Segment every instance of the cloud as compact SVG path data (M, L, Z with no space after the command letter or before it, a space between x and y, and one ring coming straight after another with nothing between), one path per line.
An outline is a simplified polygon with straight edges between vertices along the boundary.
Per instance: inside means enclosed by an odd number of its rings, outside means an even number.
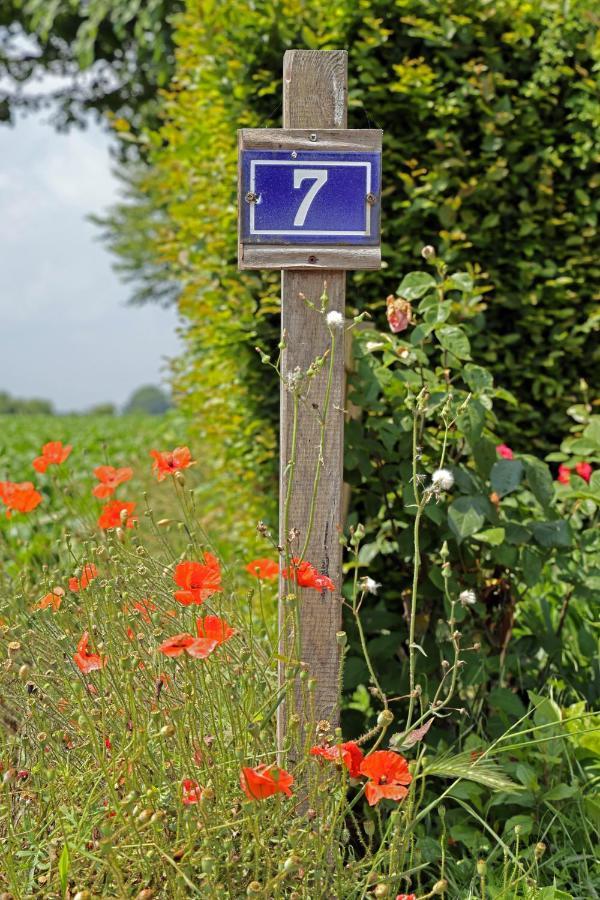
M97 126L63 135L55 132L39 118L30 116L12 128L0 126L0 152L4 164L0 180L0 388L21 396L34 395L48 397L61 409L79 408L105 400L121 402L140 384L160 380L164 357L176 354L180 348L175 333L176 313L151 307L142 310L126 307L127 291L112 271L110 256L97 239L97 229L85 219L89 213L103 211L117 196L118 183L112 175L108 138Z

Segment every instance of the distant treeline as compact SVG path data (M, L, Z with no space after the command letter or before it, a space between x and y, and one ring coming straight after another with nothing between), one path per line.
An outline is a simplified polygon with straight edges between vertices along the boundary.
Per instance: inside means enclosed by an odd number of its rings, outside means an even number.
M151 385L146 385L135 390L121 411L114 403L102 403L94 405L77 413L88 415L112 415L140 413L159 415L167 411L173 405L170 396L159 387ZM39 398L32 398L24 399L11 396L8 392L0 391L0 415L61 415L65 413L58 413L51 401Z

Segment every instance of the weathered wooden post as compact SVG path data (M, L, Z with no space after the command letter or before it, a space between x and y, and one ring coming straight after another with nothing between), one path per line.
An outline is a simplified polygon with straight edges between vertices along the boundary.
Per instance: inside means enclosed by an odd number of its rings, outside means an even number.
M284 376L299 368L303 372L331 344L325 318L307 306L300 295L317 302L326 281L330 310L345 312L345 270L380 267L381 130L347 130L347 52L294 50L285 53L283 68L283 129L247 129L239 131L239 268L277 268L282 270L282 332L287 340L281 368ZM336 583L335 594L299 589L302 660L316 681L313 720L338 721L339 648L335 637L341 626L341 550L345 381L343 331L336 346L321 478L311 533L304 558ZM310 402L299 407L296 461L288 525L300 532L299 543L302 547L307 533L312 492L319 452L319 414L323 407L326 379L321 376L311 387ZM281 395L280 482L280 545L285 546L283 511L292 445L293 396L282 384ZM286 611L280 599L280 628L283 656L294 655L285 626ZM278 730L281 747L285 731L286 711L283 704L279 707ZM282 579L279 595L284 596L291 586ZM302 721L302 731L315 723Z

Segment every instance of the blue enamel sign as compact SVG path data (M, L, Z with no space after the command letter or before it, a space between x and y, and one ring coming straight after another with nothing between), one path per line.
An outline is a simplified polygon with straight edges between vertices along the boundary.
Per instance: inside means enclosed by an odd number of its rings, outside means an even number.
M380 236L381 152L343 152L243 150L241 156L241 241L246 244L379 245Z

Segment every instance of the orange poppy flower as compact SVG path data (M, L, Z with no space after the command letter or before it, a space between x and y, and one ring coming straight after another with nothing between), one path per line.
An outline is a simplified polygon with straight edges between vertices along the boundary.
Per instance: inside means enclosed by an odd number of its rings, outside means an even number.
M183 779L182 784L182 801L184 805L191 805L200 802L202 798L202 791L198 783L191 779Z
M131 502L128 503L117 500L112 500L103 507L102 512L98 520L98 526L103 529L107 529L121 527L133 528L138 517L132 516L136 504Z
M278 793L282 793L287 796L291 796L290 786L295 782L291 774L273 764L269 765L262 764L252 768L243 766L240 777L240 787L250 800L262 800Z
M63 588L59 586L52 588L52 591L45 595L34 607L34 609L44 609L52 606L55 612L59 610L65 592Z
M312 564L304 560L302 561L298 558L293 558L291 566L283 571L284 578L297 582L300 587L311 588L322 592L326 590L335 591L335 586L332 580L328 576L320 574Z
M259 558L247 564L246 569L249 573L253 575L258 579L266 580L276 578L279 573L279 565L271 559L265 558Z
M321 757L327 760L343 764L353 778L359 777L360 773L360 767L364 757L364 754L360 747L354 742L351 741L328 747L315 746L310 749L310 755Z
M364 793L370 806L377 804L381 799L402 800L409 792L405 786L411 783L412 777L408 770L408 763L404 757L394 751L375 751L365 758L360 766L360 774L365 775L368 779Z
M182 590L174 592L175 599L183 605L195 604L199 605L214 594L222 590L220 569L218 561L212 554L206 552L204 564L188 561L178 564L174 574L174 581Z
M82 568L81 577L80 579L73 577L69 579L69 590L76 592L86 589L89 585L98 575L97 567L92 563L85 563Z
M102 657L98 654L88 652L87 648L89 639L89 633L85 630L77 646L77 651L73 657L74 661L78 667L83 673L87 674L92 671L101 669L107 664L107 657Z
M13 483L15 482L2 482L0 485L0 498L7 507L6 517L10 518L12 512L29 512L36 508L43 499L41 494L36 490L31 482Z
M117 468L110 466L99 466L94 469L94 474L100 483L94 487L92 492L94 496L101 499L105 499L113 494L117 486L131 479L133 471L130 467Z
M34 459L32 465L40 473L44 473L49 465L58 465L64 462L68 457L72 449L71 445L63 445L61 441L47 442L42 448L42 454Z
M169 474L173 475L177 471L187 468L195 464L188 447L179 447L171 451L161 452L153 449L149 454L155 459L152 468L159 482L164 480Z
M204 638L215 641L219 645L230 639L235 633L235 629L229 626L227 622L217 616L209 615L196 620L197 632L199 638Z
M206 638L195 638L190 634L186 633L182 633L167 639L158 647L158 651L169 657L173 658L181 656L184 652L194 658L205 658L210 655L218 645L217 641Z

